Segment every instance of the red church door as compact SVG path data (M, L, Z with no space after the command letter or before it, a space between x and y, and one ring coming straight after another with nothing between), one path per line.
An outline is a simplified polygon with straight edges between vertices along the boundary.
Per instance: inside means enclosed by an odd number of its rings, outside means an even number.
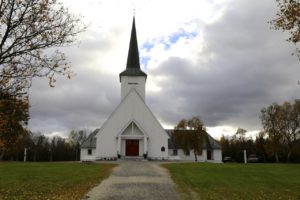
M126 140L126 156L139 156L139 140Z

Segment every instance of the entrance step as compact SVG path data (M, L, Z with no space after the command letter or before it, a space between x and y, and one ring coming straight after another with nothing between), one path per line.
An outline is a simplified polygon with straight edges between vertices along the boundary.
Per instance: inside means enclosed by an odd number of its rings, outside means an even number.
M141 161L145 160L143 156L125 156L124 160L135 161Z

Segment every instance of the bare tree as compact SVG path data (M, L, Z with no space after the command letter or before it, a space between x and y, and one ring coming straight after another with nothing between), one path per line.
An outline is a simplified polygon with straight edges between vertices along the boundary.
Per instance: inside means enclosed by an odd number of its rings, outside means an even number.
M32 146L31 150L33 151L33 161L38 161L41 156L42 158L43 149L49 149L49 138L48 138L40 132L37 132L32 134ZM39 155L40 154L42 155Z
M69 135L69 139L72 145L73 147L74 145L75 155L75 160L79 160L80 156L80 148L82 144L86 139L88 134L88 131L86 130L72 130Z
M70 14L69 10L56 0L0 0L0 91L6 89L12 94L21 94L26 93L28 88L31 86L32 77L48 77L50 86L53 86L55 82L55 75L63 75L69 78L71 77L71 72L69 62L67 62L64 54L56 48L70 45L76 43L76 36L86 28L80 21L79 18Z
M242 142L245 142L245 137L247 132L248 131L242 128L238 128L234 136L233 135L233 140L238 140Z

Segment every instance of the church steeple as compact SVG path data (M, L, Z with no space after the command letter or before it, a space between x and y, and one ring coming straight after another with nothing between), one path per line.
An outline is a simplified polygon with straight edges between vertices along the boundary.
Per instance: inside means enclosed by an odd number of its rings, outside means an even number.
M133 17L133 22L132 26L130 42L129 47L128 55L127 59L127 63L126 68L135 68L140 69L139 54L138 49L138 45L136 33L135 21L135 17Z
M131 35L128 53L126 68L121 74L120 72L120 79L121 81L121 76L143 76L147 77L147 74L143 72L140 68L139 54L138 47L137 37L136 32L135 21L135 17L133 17L133 21L132 26Z

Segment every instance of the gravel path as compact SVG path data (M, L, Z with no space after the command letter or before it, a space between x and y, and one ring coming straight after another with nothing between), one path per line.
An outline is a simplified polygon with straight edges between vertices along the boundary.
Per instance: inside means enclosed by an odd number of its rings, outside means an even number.
M94 188L88 193L84 199L93 200L137 200L141 199L146 200L178 200L179 196L176 191L175 186L168 173L167 170L159 166L159 163L152 162L138 161L125 161L120 163L120 165L113 170L112 174L109 178L105 180L99 185Z

